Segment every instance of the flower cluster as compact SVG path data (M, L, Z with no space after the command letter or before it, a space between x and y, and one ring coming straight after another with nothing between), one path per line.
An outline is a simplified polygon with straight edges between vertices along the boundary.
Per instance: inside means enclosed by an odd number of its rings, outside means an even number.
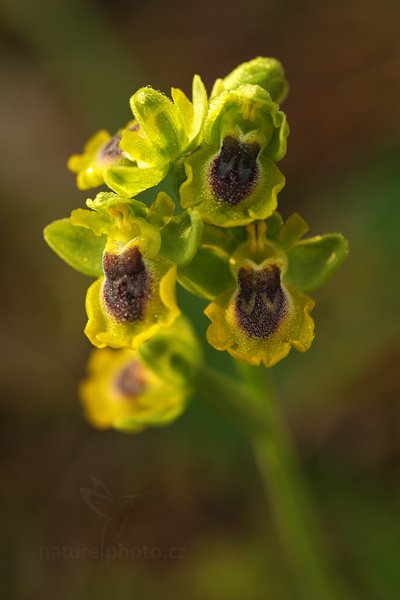
M282 66L276 59L259 57L240 66L224 78L216 81L209 96L199 76L194 76L191 101L180 89L172 88L170 98L148 86L140 89L130 99L133 119L113 135L103 130L90 139L81 154L70 157L68 166L77 176L77 186L84 190L106 185L108 189L87 200L87 208L74 210L69 218L52 222L45 230L45 240L61 258L78 270L96 279L87 292L86 307L88 321L84 332L96 348L89 364L89 375L82 385L82 396L89 420L97 426L134 431L171 421L181 413L192 390L192 382L201 354L196 336L176 303L176 283L191 293L210 302L204 312L211 321L206 338L212 346L250 364L271 366L286 356L292 347L303 352L311 346L315 328L310 313L315 303L308 293L323 284L347 255L347 243L339 233L302 239L308 227L297 213L283 222L277 210L278 196L286 181L276 163L286 155L289 130L285 114L279 106L289 90ZM175 201L158 185L167 178L175 193ZM142 192L158 187L151 202L144 201Z

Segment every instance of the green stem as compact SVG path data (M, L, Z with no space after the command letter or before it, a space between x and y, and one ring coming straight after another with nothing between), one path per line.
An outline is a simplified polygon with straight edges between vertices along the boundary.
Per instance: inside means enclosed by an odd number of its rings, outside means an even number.
M267 392L262 370L253 367L241 366L240 371L247 384L239 383L206 367L202 368L197 381L197 395L210 406L241 425L251 437L259 469L269 496L276 526L280 535L282 545L291 564L299 597L305 600L328 600L340 598L350 598L338 584L327 562L319 535L319 529L311 496L303 479L296 453L280 411L271 394Z
M196 378L195 387L198 397L211 409L218 412L222 417L236 425L245 432L248 436L252 437L256 434L267 433L270 425L269 420L258 399L253 390L240 381L236 381L220 372L206 366L202 366L199 370Z

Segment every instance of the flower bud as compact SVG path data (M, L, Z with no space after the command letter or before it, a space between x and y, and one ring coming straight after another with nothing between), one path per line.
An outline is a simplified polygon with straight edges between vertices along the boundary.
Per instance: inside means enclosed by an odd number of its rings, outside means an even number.
M233 90L244 84L252 84L258 85L264 89L270 94L273 101L279 104L284 100L288 92L288 83L284 76L285 74L282 64L277 60L273 58L258 57L247 62L241 64L223 79L218 79L215 84L211 96L211 98L225 90Z

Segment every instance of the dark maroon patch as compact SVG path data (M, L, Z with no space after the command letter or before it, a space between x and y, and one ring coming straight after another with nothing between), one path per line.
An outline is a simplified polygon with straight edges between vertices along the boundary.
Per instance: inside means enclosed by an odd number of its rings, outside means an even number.
M133 361L121 370L115 378L114 383L116 390L122 395L130 398L134 398L144 392L146 387L146 381L145 379L142 365L137 361Z
M104 253L103 260L103 268L105 275L105 279L103 287L103 296L107 309L118 322L132 322L142 320L144 315L145 309L150 297L151 276L147 271L140 251L137 247L133 247L122 254L117 255Z
M233 205L236 205L250 194L258 178L259 170L257 159L260 151L260 147L258 143L243 143L231 136L225 136L219 155L212 161L210 172L210 184L215 195L218 199Z
M235 307L236 315L240 326L250 337L262 339L267 338L275 332L285 315L287 307L287 300L281 285L280 268L275 265L271 265L261 270L254 270L250 268L240 268L238 275L238 281L239 289L236 300Z
M119 158L123 155L119 145L122 135L120 134L116 134L105 144L101 150L101 158L108 160L114 160Z

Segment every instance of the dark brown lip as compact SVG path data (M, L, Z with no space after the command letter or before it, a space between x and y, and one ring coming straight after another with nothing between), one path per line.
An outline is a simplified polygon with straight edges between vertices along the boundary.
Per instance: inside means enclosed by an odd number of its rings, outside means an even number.
M238 291L235 303L235 311L239 326L244 331L252 338L265 339L272 335L278 328L287 313L287 298L281 284L281 273L278 265L270 265L265 268L255 270L249 267L240 268L238 274Z
M103 258L103 267L105 278L103 289L103 298L108 312L118 321L122 323L138 321L143 319L146 307L151 295L151 275L147 270L140 251L138 247L134 247L129 249L122 254L113 254L105 252Z
M259 171L257 160L260 150L259 144L255 142L249 143L241 142L232 136L226 136L223 141L219 154L212 162L209 174L209 179L213 192L217 199L233 205L236 205L250 195L258 179Z

